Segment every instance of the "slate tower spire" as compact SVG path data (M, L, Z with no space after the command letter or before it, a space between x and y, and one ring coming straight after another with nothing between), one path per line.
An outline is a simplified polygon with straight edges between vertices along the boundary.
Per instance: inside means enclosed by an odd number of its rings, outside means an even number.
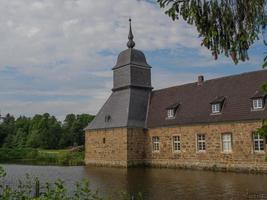
M134 48L136 43L133 40L134 36L133 35L131 23L131 19L129 19L129 32L127 46L129 48L121 52L118 57L116 65L113 68L113 86L111 95L94 119L87 128L88 130L113 128L123 127L130 128L146 128L146 117L150 95L152 89L151 84L151 67L147 64L146 59L144 53Z
M133 40L134 37L132 31L131 22L131 18L129 18L129 33L128 37L129 41L128 40L127 47L130 48L134 48L135 44L135 42Z

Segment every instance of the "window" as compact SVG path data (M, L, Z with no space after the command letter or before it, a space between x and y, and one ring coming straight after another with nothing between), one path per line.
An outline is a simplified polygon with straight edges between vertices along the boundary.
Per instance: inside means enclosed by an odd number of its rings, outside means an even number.
M106 115L105 118L105 122L110 122L111 120L111 116L110 115Z
M197 137L197 150L200 151L205 151L206 150L205 139L205 134L198 134Z
M212 104L212 113L220 113L221 111L221 107L220 103L215 103L217 104Z
M167 117L169 118L173 118L175 113L174 109L168 109L167 112Z
M152 136L152 148L153 152L159 152L160 148L160 140L158 136L154 136L153 138Z
M261 98L257 98L259 99L253 99L253 109L256 109L254 110L258 109L262 109L263 107L263 99Z
M254 152L261 152L265 150L265 141L263 137L264 136L262 136L258 133L254 133L253 136L253 140Z
M176 152L181 150L180 136L173 136L173 151Z
M232 134L230 133L225 133L223 134L222 135L222 151L227 153L232 151Z
M106 139L104 137L102 141L103 141L103 145L104 144L106 143Z

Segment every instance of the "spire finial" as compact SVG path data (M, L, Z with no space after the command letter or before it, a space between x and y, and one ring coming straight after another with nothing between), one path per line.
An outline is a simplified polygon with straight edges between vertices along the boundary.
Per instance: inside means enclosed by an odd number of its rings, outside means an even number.
M132 32L131 23L131 18L129 18L129 29L130 27L129 32L128 39L130 40L128 41L127 46L129 48L134 48L135 44L135 42L133 40L134 37Z

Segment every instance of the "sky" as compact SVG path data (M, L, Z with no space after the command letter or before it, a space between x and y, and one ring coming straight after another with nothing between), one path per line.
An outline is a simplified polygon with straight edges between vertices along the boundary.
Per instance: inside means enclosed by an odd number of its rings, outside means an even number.
M251 71L260 70L263 62L265 48L262 40L257 41L249 51L250 61L236 65L228 58L221 56L216 62L208 50L201 46L201 41L194 27L189 25L182 21L173 22L153 0L45 0L1 0L0 11L0 109L2 114L10 113L17 117L23 115L30 117L36 114L50 113L62 121L67 113L79 114L83 113L96 114L111 93L112 83L112 72L111 68L115 65L118 54L127 48L126 46L129 28L128 19L132 17L132 26L136 48L144 52L148 62L152 67L152 86L157 89L196 81L199 74L208 79Z

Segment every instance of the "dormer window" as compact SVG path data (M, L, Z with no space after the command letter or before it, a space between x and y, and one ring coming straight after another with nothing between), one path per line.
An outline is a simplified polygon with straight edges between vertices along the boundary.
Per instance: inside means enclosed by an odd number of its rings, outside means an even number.
M167 114L168 119L169 118L173 118L174 116L174 112L175 114L174 109L168 109Z
M166 108L167 112L167 118L165 119L174 119L178 108L179 107L179 103L174 103L176 104L173 104L169 106Z
M211 107L211 113L213 114L217 114L221 113L222 109L225 99L225 97L216 97L211 103L210 101Z
M212 104L212 113L220 113L221 111L221 107L220 103L215 103L217 104Z
M256 91L254 95L251 97L252 101L252 111L263 110L265 105L266 93L262 91Z
M106 115L105 118L105 122L110 122L111 120L111 116L110 115Z
M261 98L257 98L259 99L253 99L253 109L255 110L264 108L263 107L263 99Z

